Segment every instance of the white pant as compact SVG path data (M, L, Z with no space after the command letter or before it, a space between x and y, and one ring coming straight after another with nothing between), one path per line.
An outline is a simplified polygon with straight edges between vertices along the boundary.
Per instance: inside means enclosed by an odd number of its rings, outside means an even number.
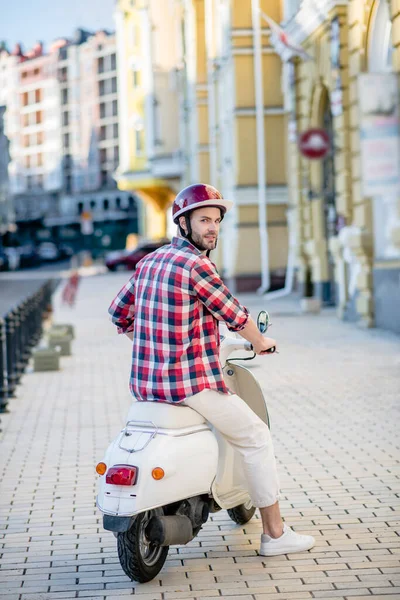
M255 507L266 507L275 504L279 498L279 484L272 440L268 426L257 416L239 396L226 394L211 390L205 390L186 399L185 404L195 410L211 423L242 456L249 494Z

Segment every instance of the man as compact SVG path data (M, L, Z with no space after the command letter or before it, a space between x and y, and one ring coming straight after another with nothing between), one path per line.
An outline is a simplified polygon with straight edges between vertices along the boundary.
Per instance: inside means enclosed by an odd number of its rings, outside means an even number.
M147 256L138 264L135 274L119 293L110 306L109 312L120 333L125 333L133 341L132 364L130 387L132 393L138 401L154 401L186 404L198 412L226 437L242 456L250 496L254 505L260 509L263 528L260 555L271 556L307 550L314 546L314 538L298 534L282 523L279 506L279 487L274 452L269 429L237 395L231 394L225 385L219 359L219 339L218 322L223 321L231 331L235 331L252 344L255 352L260 355L274 349L276 342L260 333L248 310L231 294L220 278L208 255L216 247L221 220L234 203L227 200L211 185L195 184L184 188L176 197L173 206L173 218L179 229L179 236L173 238L172 243Z

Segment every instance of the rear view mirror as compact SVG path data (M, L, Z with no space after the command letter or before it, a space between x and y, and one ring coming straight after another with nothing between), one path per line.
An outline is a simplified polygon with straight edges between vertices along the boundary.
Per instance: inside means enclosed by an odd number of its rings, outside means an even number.
M268 328L271 324L270 321L270 317L267 311L261 311L258 316L257 321L257 325L260 332L264 334L268 329Z

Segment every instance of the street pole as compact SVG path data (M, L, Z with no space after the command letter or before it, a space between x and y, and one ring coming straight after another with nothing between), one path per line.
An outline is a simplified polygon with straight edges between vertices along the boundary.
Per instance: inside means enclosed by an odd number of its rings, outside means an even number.
M214 186L218 185L216 142L216 104L214 84L214 75L213 64L215 59L214 30L213 0L205 0L205 38L206 44L207 66L208 107L209 137L209 154L210 176L210 183Z
M254 63L255 96L256 110L257 159L258 185L258 208L261 262L261 286L257 291L261 294L267 292L270 286L268 231L267 225L266 168L265 137L264 116L263 85L262 64L262 44L260 22L260 11L259 0L252 0L252 19L253 33Z

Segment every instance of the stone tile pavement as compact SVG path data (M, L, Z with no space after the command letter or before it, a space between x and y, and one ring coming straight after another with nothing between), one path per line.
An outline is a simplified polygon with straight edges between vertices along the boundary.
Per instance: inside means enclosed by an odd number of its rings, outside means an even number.
M130 400L128 385L130 350L128 338L118 337L107 317L108 304L128 276L119 273L85 278L80 286L76 308L61 307L59 292L55 300L55 322L73 322L77 334L71 357L63 357L61 372L27 373L15 399L10 400L10 413L1 416L0 453L1 484L0 507L0 600L45 600L79 598L110 599L131 594L149 600L226 598L230 600L301 600L309 598L327 598L359 600L400 599L399 431L400 365L400 338L378 330L367 331L337 321L331 309L312 317L299 315L296 300L284 299L267 302L253 295L241 296L255 316L260 308L269 308L274 324L271 333L280 341L280 355L258 358L250 366L266 390L283 492L282 511L287 522L297 530L314 534L318 544L310 553L266 559L257 555L261 527L258 517L242 528L232 523L225 512L216 513L190 545L172 548L166 566L155 581L142 585L131 583L119 567L114 535L104 531L95 504L96 476L94 467L123 422Z

